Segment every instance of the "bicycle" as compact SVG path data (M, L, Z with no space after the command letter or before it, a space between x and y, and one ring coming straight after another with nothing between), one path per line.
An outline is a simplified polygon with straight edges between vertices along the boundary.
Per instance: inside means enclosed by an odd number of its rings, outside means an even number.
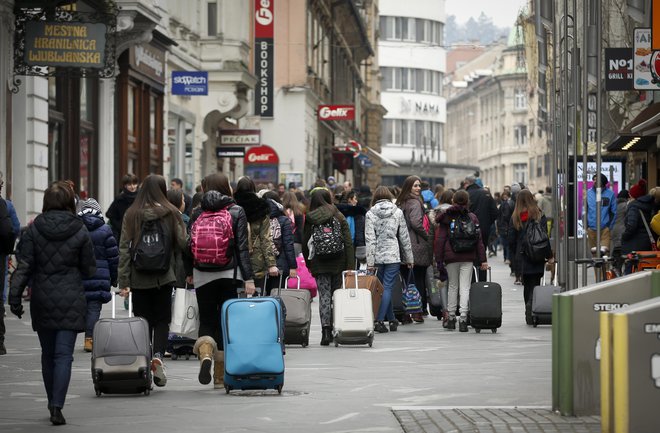
M617 257L604 255L600 257L583 258L574 260L576 264L588 264L587 268L591 267L596 270L596 274L601 276L601 281L614 279L622 276L620 269L615 265L617 262Z

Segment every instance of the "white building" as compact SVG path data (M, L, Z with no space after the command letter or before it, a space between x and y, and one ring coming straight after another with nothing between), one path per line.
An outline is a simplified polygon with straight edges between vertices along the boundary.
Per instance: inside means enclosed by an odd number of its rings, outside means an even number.
M444 127L446 120L446 101L443 95L442 85L446 67L446 52L443 46L443 38L445 15L445 0L412 0L403 2L398 0L380 0L380 29L379 52L380 70L383 78L381 102L388 112L383 123L382 152L385 157L398 163L400 167L387 166L382 168L383 184L401 184L407 175L416 174L434 183L441 182L444 176L442 165L446 162L446 151L443 141Z

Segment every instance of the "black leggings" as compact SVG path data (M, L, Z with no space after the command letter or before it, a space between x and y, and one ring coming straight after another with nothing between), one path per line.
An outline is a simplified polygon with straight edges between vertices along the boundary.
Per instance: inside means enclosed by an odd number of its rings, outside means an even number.
M228 300L237 298L237 287L233 279L218 279L196 288L196 292L199 311L199 315L200 323L198 337L211 336L216 342L219 350L223 350L223 340L221 330L221 322L222 318L221 311L223 303Z
M526 309L531 309L532 294L534 287L539 285L544 274L523 274L522 279L524 292L523 292Z
M135 316L142 317L147 320L150 328L150 335L152 338L153 353L164 355L167 348L168 340L169 327L171 320L172 286L163 286L149 289L131 289L133 301L133 309Z

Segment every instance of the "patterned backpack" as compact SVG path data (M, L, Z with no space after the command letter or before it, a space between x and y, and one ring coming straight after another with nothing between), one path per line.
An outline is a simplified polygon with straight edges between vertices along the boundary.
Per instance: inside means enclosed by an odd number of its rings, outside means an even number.
M220 269L225 268L233 261L233 254L234 236L231 216L226 208L216 212L203 212L193 224L190 231L191 241L191 250L194 260L194 266L199 269Z
M335 217L333 217L325 223L312 225L312 240L314 247L314 255L325 258L336 257L342 254L345 248L343 238L340 221Z

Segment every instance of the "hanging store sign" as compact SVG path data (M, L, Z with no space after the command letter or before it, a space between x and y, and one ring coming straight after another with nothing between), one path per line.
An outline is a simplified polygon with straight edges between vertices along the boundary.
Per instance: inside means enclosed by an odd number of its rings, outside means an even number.
M279 159L276 151L269 146L264 145L262 146L254 147L249 149L245 155L244 162L246 164L279 164Z
M59 9L19 8L15 11L14 54L14 75L43 76L85 76L106 78L114 76L115 70L116 25L118 8L109 6L104 11L84 12Z
M274 99L273 91L274 81L274 0L255 0L255 48L254 52L255 74L258 80L255 90L255 113L263 117L273 117L274 113L273 105Z
M106 25L99 23L64 23L52 22L27 22L25 28L25 45L24 60L27 65L35 66L94 68L101 68L104 64L104 59Z
M179 95L190 96L199 95L208 95L208 71L172 71L172 95Z
M318 105L318 119L322 121L341 120L355 120L355 107L352 105Z
M229 130L220 130L220 145L236 146L261 145L261 140L260 138L261 130L252 130L233 129Z
M163 83L165 80L165 51L150 44L141 44L129 48L129 62L132 68L140 72L159 83Z
M230 147L216 146L216 156L219 158L236 157L243 158L245 155L245 147Z
M276 151L267 145L263 145L256 147L250 148L244 158L244 169L245 175L249 176L256 184L263 183L265 184L271 182L275 184L279 179L279 158Z
M634 89L639 90L656 90L660 89L660 60L656 52L651 49L651 28L635 28L634 33L633 62L634 72L633 76L634 82Z
M633 50L629 48L605 48L606 75L605 86L607 91L614 91L633 90Z

